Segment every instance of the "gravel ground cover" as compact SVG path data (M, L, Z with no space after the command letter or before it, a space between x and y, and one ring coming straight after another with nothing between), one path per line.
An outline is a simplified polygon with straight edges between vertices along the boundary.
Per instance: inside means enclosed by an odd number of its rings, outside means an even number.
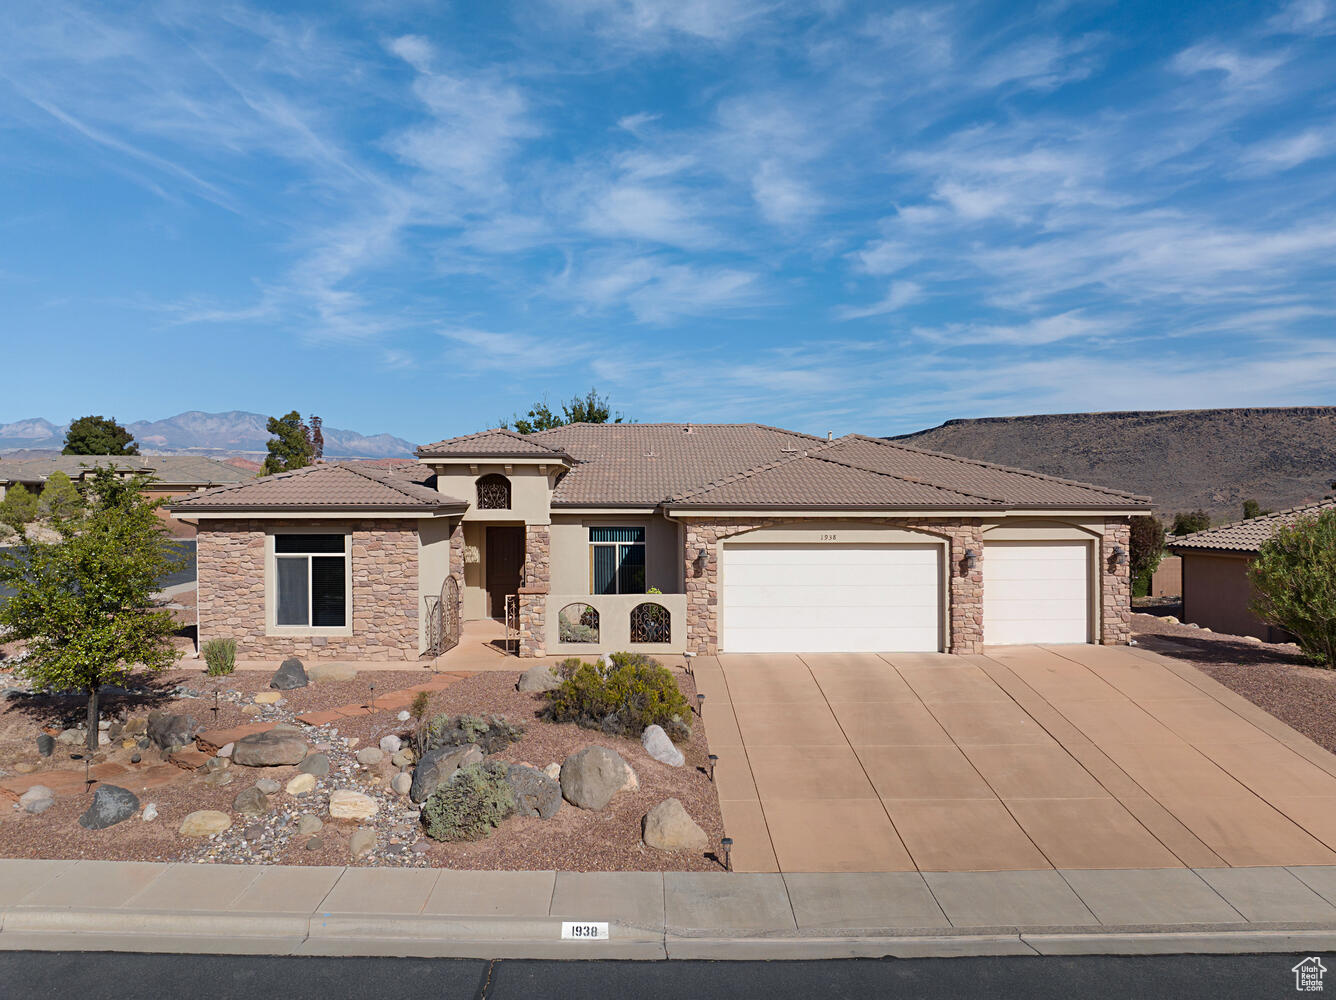
M1133 634L1138 644L1157 653L1189 663L1330 751L1336 752L1336 671L1311 666L1303 660L1294 644L1273 644L1246 640L1241 637L1211 632L1145 614L1133 614Z
M494 755L494 759L542 768L594 743L617 751L636 773L639 789L620 792L604 810L592 812L564 803L552 819L511 816L488 839L473 843L439 843L424 836L417 806L390 786L400 768L387 752L379 762L361 763L356 754L392 734L407 739L412 724L398 720L399 709L376 708L374 698L422 683L432 676L426 669L364 673L350 681L326 682L284 692L276 705L257 705L253 697L268 690L268 672L245 672L215 679L194 668L141 679L103 699L103 719L144 717L151 708L190 715L208 731L255 723L297 725L312 749L329 757L330 769L306 795L288 795L286 784L300 772L297 766L251 768L233 764L211 777L206 770L188 771L141 792L134 779L149 767L165 771L156 748L141 749L126 733L105 741L97 759L125 764L131 773L110 781L136 791L143 807L153 803L157 816L151 822L135 817L101 831L84 830L77 821L91 800L91 794L60 796L43 814L28 814L0 798L0 856L229 863L350 864L494 870L708 870L719 867L714 854L723 832L717 798L707 775L708 746L703 724L697 723L689 740L680 745L686 764L676 769L650 758L638 741L541 720L542 696L514 690L519 670L475 674L431 695L430 713L500 715L527 728L521 740ZM0 779L83 766L69 757L83 748L58 743L53 757L41 758L34 747L37 734L81 723L83 699L12 694L27 687L0 663L0 689L11 693L0 702ZM658 852L641 842L641 819L651 808L669 797L677 798L710 838L707 852ZM359 823L329 816L329 793L344 788L367 794L377 803L376 815ZM233 825L210 838L192 839L178 833L188 813L208 809L228 813ZM239 815L233 800L262 778L279 783L260 816ZM352 704L365 710L316 728L295 723L297 715ZM374 833L374 847L356 859L350 852L357 831ZM674 671L685 694L694 703L694 687L688 674ZM321 820L318 832L297 831L303 816Z

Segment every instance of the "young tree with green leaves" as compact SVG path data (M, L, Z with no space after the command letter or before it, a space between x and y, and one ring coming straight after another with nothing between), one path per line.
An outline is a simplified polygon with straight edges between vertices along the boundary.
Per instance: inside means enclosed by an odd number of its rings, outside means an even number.
M139 454L138 447L129 431L114 420L97 414L79 418L72 422L67 432L62 453L66 455L112 455L123 456Z
M78 491L70 477L61 471L57 470L47 477L42 490L40 500L40 511L43 516L59 520L72 516L78 511L81 502Z
M0 522L22 533L23 526L35 520L39 512L39 500L38 495L29 491L20 483L6 489L5 497L0 502Z
M1166 535L1163 523L1153 515L1136 515L1130 518L1129 568L1134 590L1142 590L1134 596L1142 596L1149 591L1149 580L1163 555Z
M562 404L560 413L554 412L545 400L536 404L522 417L517 414L508 422L502 422L500 426L513 429L522 434L529 434L573 423L622 423L625 417L619 413L613 416L607 396L601 398L593 387L586 395L573 397L569 402Z
M151 480L147 476L120 479L108 469L99 468L80 492L80 505L71 516L54 523L61 539L53 544L27 539L23 546L0 555L0 584L14 592L0 608L0 629L8 630L10 640L24 640L29 654L15 668L42 688L54 691L80 690L87 693L88 750L98 748L98 691L104 684L125 682L137 668L159 673L173 664L178 656L171 642L175 627L170 612L156 605L154 597L164 576L183 563L155 511L164 501L147 501L140 493Z
M1243 502L1242 508L1244 520L1251 519L1272 513L1272 511L1261 508L1257 500L1253 499L1248 499Z
M1328 509L1318 514L1300 517L1290 524L1280 526L1261 547L1249 566L1249 576L1256 595L1251 607L1258 617L1293 634L1303 653L1316 664L1329 668L1336 666L1336 510Z
M266 425L267 431L274 436L267 443L268 452L262 471L265 476L310 466L317 456L310 429L302 420L298 411L292 411L279 418L269 418Z
M1205 511L1200 508L1194 511L1180 512L1175 515L1170 533L1176 536L1185 535L1208 529L1211 525L1211 519Z

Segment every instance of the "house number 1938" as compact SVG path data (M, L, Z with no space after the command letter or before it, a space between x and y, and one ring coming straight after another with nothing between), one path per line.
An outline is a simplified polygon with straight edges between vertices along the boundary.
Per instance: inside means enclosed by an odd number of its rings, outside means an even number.
M837 540L837 535L834 533L824 533L820 535L820 541L833 541Z

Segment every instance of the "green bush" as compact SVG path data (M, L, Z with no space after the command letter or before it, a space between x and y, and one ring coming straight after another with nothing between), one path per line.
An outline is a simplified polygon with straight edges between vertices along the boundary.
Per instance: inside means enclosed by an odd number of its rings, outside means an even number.
M477 744L485 755L491 755L520 740L525 732L524 726L508 722L504 716L492 715L485 717L467 714L456 716L441 714L432 719L429 728L429 749Z
M1282 526L1262 546L1248 571L1256 596L1251 608L1259 618L1292 634L1305 655L1316 664L1328 668L1336 666L1336 509L1329 509L1316 516L1301 517L1291 524Z
M474 841L483 839L516 809L513 791L506 780L507 766L494 760L468 765L461 769L429 796L422 805L421 816L428 836L441 841Z
M40 496L40 508L43 515L56 519L72 518L80 508L81 500L78 490L68 475L58 470L51 473L46 480Z
M554 722L570 722L613 735L637 737L651 724L660 725L674 741L682 740L690 736L690 708L671 671L649 657L639 653L613 653L611 668L599 662L584 662L577 658L567 658L556 668L562 680L560 686L546 695L549 702L543 714Z
M236 648L235 638L209 640L203 644L202 651L206 664L206 671L209 676L219 676L232 674L235 668Z
M23 526L35 520L39 512L39 497L20 484L16 484L8 489L0 503L0 522L7 524L16 531L22 532Z

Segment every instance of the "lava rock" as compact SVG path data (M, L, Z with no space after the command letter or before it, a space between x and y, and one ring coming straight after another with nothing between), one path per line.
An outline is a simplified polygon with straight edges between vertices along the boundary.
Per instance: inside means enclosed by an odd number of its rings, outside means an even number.
M92 830L104 829L124 821L139 812L140 804L138 799L130 790L117 786L101 783L94 792L92 802L87 811L81 815L78 821L84 828Z
M330 771L330 764L328 756L322 753L314 753L303 759L298 768L301 772L319 777L327 777Z
M147 737L152 744L164 750L191 744L202 727L189 715L168 713L160 710L155 710L149 713L147 728Z
M134 751L131 755L129 759L131 764L139 764L142 760L142 755L139 751Z
M708 837L700 826L694 822L677 798L669 798L652 808L644 818L642 827L644 843L648 846L661 851L676 851L681 850L704 851L708 845Z
M642 734L641 742L648 755L654 759L673 767L682 767L685 761L684 755L673 743L661 726L655 724L647 727Z
M304 687L309 684L309 679L301 660L294 657L283 661L272 677L268 687L279 690L291 690Z
M55 745L55 741L53 737L46 733L39 733L36 739L36 745L39 755L44 758L51 757L54 752Z
M297 734L279 730L270 730L245 736L235 742L232 758L233 762L239 765L256 767L300 764L306 757L308 749L306 742Z
M420 803L432 794L441 784L450 779L457 770L469 764L481 762L484 756L476 745L470 744L462 747L445 747L427 752L414 769L409 796L413 802Z
M546 820L552 818L560 808L562 801L561 785L542 771L522 764L509 765L505 775L514 795L517 813L522 816L536 816Z
M561 766L560 781L562 793L565 799L580 808L597 811L606 807L611 800L628 782L629 767L619 754L605 747L593 745L567 757Z

